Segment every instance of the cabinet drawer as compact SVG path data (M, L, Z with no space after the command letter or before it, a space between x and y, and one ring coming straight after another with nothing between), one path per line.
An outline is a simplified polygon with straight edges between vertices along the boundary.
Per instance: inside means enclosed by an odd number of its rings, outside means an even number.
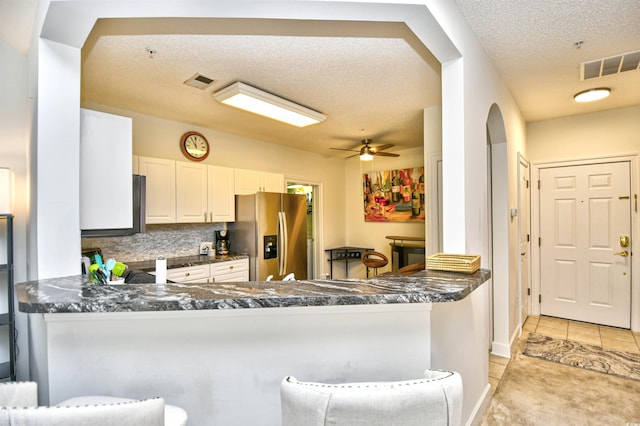
M242 259L238 260L220 262L211 264L212 269L211 274L214 276L221 274L242 271L248 271L248 259Z
M197 266L171 269L167 270L167 279L171 281L178 282L207 282L209 275L209 265L199 265Z
M248 271L238 271L240 272L235 272L224 274L219 275L212 278L214 283L231 282L245 282L249 280Z

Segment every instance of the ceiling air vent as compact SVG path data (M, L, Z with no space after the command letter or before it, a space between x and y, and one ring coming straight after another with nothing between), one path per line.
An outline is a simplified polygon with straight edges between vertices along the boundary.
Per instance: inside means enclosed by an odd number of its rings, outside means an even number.
M184 84L198 89L203 90L210 86L214 81L214 80L200 74L196 72L196 74L184 82Z
M614 56L586 62L580 63L580 77L581 81L603 77L609 75L618 74L624 72L638 70L640 63L640 51L634 51L621 54Z

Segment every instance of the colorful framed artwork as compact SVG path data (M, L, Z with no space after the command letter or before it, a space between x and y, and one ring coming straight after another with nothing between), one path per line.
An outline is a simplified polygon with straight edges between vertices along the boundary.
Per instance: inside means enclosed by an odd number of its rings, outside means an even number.
M364 173L363 178L364 217L366 222L425 222L425 198L424 167L416 167L393 170L387 170Z

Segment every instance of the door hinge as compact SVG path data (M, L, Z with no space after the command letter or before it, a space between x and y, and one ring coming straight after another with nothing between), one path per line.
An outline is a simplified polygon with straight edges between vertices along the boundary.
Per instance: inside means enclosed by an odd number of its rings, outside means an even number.
M541 183L539 179L537 182L538 189L539 191L541 187Z
M527 234L527 242L531 241L530 240L530 234Z
M527 295L530 296L531 294L531 289L529 288L527 288Z
M538 241L539 248L541 245L541 239L539 236Z
M541 294L539 294L538 302L541 303Z
M526 180L526 187L528 190L529 186L529 180Z

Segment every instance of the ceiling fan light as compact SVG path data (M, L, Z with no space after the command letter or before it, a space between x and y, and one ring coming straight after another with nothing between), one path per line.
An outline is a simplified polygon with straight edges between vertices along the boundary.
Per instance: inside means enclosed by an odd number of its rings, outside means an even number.
M610 95L611 89L609 88L594 88L587 90L577 93L574 97L574 101L582 103L591 102L603 99Z
M370 153L360 154L360 160L363 161L369 161L373 160L373 155L369 154Z
M367 145L363 147L362 147L360 151L360 160L363 161L369 161L373 160L373 153L369 146Z
M256 88L240 82L236 82L217 92L212 95L218 102L260 115L298 127L305 127L309 125L316 124L326 120L327 116L318 112L292 102Z

